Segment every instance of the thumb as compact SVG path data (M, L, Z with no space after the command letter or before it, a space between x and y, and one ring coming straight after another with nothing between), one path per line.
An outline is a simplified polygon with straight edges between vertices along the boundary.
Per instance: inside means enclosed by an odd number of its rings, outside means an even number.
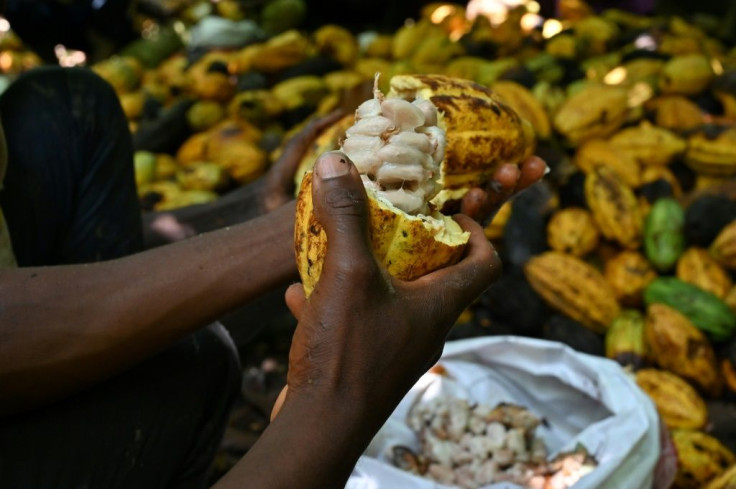
M368 220L369 211L366 193L360 175L355 167L345 154L336 151L325 153L319 157L315 165L312 192L315 215L327 234L327 252L324 265L324 272L331 274L337 272L341 274L349 270L361 269L360 265L368 265L375 266L369 239Z

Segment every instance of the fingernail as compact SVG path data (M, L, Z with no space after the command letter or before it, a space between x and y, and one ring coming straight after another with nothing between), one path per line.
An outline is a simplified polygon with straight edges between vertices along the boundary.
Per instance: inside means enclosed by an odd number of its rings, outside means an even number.
M330 179L346 175L349 171L350 167L346 156L339 152L330 152L321 156L317 161L315 165L315 171L318 176L323 179Z

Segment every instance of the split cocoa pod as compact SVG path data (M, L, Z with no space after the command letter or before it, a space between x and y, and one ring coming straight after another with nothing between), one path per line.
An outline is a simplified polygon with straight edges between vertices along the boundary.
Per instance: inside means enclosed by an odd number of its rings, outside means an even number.
M533 153L533 131L530 125L495 97L489 89L469 81L437 75L403 75L392 78L390 92L386 97L375 87L373 97L360 105L356 111L354 124L346 130L341 149L352 161L361 174L368 195L370 230L374 254L392 276L404 280L412 280L460 260L469 236L451 217L441 214L442 204L462 197L470 188L487 184L499 166L506 163L519 164ZM313 214L311 172L303 176L298 195L295 228L295 245L297 264L306 295L310 294L319 278L327 248L327 236Z

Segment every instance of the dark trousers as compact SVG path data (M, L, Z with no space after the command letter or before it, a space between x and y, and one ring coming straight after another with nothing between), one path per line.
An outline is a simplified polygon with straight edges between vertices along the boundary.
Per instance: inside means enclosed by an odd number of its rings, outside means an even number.
M240 390L240 368L236 349L222 326L210 325L130 370L65 400L28 412L0 418L0 486L4 489L203 488L226 423L229 411ZM0 115L6 135L8 150L8 169L0 199L19 266L40 266L90 262L114 258L141 251L141 222L133 174L131 137L116 95L108 84L86 69L42 68L23 75L0 97Z

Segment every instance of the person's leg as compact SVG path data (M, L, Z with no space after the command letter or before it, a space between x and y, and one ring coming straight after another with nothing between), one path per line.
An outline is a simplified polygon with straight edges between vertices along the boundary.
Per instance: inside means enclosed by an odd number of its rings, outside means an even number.
M99 261L131 254L142 249L141 220L134 179L132 142L125 117L117 97L109 84L89 70L46 67L31 71L18 79L0 98L0 114L8 146L8 166L0 202L7 221L18 266L40 266Z
M169 488L184 489L204 487L208 471L228 419L228 413L240 389L240 368L236 351L227 333L217 324L184 339L149 360L93 388L41 409L0 419L0 485L4 488ZM141 219L134 182L131 139L117 97L109 85L89 70L46 68L23 75L0 99L0 113L7 138L8 170L0 198L0 204L7 217L12 242L20 266L42 266L112 259L141 250Z
M225 428L230 408L240 388L240 372L232 344L221 326L212 326L183 340L161 354L129 371L78 395L34 411L0 419L0 485L5 489L53 488L58 489L132 489L204 489L211 464Z

